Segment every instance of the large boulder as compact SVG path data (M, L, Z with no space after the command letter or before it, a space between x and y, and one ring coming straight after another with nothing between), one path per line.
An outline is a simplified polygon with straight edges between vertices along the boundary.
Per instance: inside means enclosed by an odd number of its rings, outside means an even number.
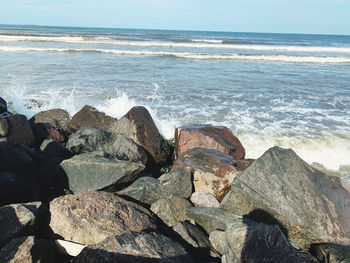
M7 104L5 100L1 97L0 98L0 114L6 112L7 110Z
M101 130L107 130L108 127L118 119L106 115L105 113L101 112L100 112L95 108L88 105L85 105L82 109L73 116L72 119L68 125L68 130L73 133L80 129L81 127L86 126L90 126L95 127Z
M135 203L126 200L114 194L105 192L91 192L59 197L50 202L50 211L51 217L50 226L53 232L66 240L89 245L96 244L111 236L120 235L128 231L141 231L147 229L155 229L156 225L155 220L147 209Z
M140 175L141 171L145 169L144 165L127 161L115 160L111 160L103 157L93 152L91 153L86 153L74 156L74 157L63 161L61 165L67 176L70 190L75 193L86 192L93 190L100 190L104 189L111 191L120 190L121 187L136 180Z
M194 148L201 147L201 148L214 149L222 152L233 157L236 160L244 159L245 154L245 150L238 138L234 136L232 132L225 126L217 126L197 124L198 125L188 125L176 128L175 133L175 149L176 157L180 156L185 152Z
M119 236L110 237L98 244L84 249L81 254L72 260L72 263L91 263L114 262L128 262L132 263L147 262L170 263L193 263L195 262L182 246L160 233L153 231L151 232L147 231L135 232L129 231Z
M0 207L0 248L14 238L26 235L33 235L37 232L36 225L38 221L41 204L40 202L31 202L33 203L13 204Z
M168 195L174 195L179 197L188 198L190 197L193 191L192 174L190 169L189 169L180 168L173 171L164 174L159 177L158 179L161 185L161 193L162 191L164 197Z
M234 179L238 174L235 167L235 161L233 157L216 150L203 148L194 148L182 154L175 162L172 168L173 171L179 168L187 168L193 170L193 183L195 192L200 191L207 191L209 192L220 201L227 194Z
M30 146L34 143L34 136L26 117L26 116L18 114L14 114L16 115L12 115L7 118L9 123L9 131L7 137L8 141L11 141Z
M311 253L321 262L326 263L349 263L350 261L350 246L340 245L338 244L327 243L323 244L316 244L312 245L311 249Z
M150 114L146 108L141 106L137 106L132 108L129 112L118 121L113 123L109 128L108 131L117 134L122 134L131 139L148 151L153 158L156 163L161 163L166 161L167 156L163 155L162 148L165 141L160 134Z
M93 127L82 127L74 134L70 138L67 143L67 148L73 153L77 154L89 152L98 151L103 152L104 155L122 160L135 162L139 162L143 164L146 164L148 160L145 150L130 139L121 134L112 134Z
M33 236L27 236L14 239L1 249L0 250L0 262L13 263L54 263L54 242L51 240L46 240L37 238Z
M8 135L9 131L9 122L7 118L4 118L0 117L0 137L4 137Z
M220 207L239 215L248 215L255 220L263 222L274 220L278 223L287 235L293 246L299 249L308 249L310 244L330 242L350 245L350 193L342 187L339 178L328 176L310 166L295 154L293 150L274 147L266 152L248 168L237 176L231 187L231 191L223 201Z

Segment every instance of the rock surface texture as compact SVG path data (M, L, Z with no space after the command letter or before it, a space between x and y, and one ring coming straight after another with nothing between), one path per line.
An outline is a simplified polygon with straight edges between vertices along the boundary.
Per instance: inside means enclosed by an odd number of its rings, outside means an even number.
M339 178L328 176L313 168L298 157L292 150L288 150L277 147L273 147L257 160L247 169L236 177L232 185L230 193L226 196L221 205L222 208L239 215L246 215L258 221L276 221L288 236L291 243L298 249L308 249L310 244L330 242L350 245L350 193L342 187Z
M324 244L314 244L311 249L312 254L321 262L324 263L349 263L350 261L350 246L341 245L337 244L326 243Z
M30 146L34 143L34 136L27 119L25 115L16 114L8 117L9 125L9 132L7 136L8 141L11 141Z
M236 160L244 159L245 154L245 150L238 138L234 136L232 132L225 126L199 125L189 125L176 128L175 133L175 149L176 157L180 156L185 152L194 148L201 147L201 148L214 149L222 152L233 157Z
M50 202L50 209L51 217L50 226L54 233L62 237L66 240L89 245L96 244L111 236L120 235L128 231L141 231L147 229L156 229L155 221L150 212L141 206L126 200L114 194L105 192L90 192L73 195L68 195L57 198Z

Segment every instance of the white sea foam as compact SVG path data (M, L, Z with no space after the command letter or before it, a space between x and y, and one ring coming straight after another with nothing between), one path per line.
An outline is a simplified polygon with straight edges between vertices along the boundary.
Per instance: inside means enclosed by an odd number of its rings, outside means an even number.
M155 51L141 50L128 50L106 49L84 49L62 48L52 48L30 47L1 46L0 46L0 51L9 52L93 52L108 53L116 55L123 55L146 56L171 56L179 58L189 59L208 60L243 60L266 61L286 62L309 63L350 63L350 57L328 57L306 56L267 55L250 55L228 54L204 54L200 53L178 52Z
M231 44L223 44L221 40L191 40L199 43L184 43L162 42L133 41L117 40L106 38L89 38L77 36L35 36L13 35L0 35L0 42L16 42L20 41L41 42L55 42L68 43L91 44L103 44L125 46L159 47L176 48L209 48L226 49L245 50L268 51L277 51L300 52L321 52L344 53L350 53L350 47L303 46L263 45L253 45Z

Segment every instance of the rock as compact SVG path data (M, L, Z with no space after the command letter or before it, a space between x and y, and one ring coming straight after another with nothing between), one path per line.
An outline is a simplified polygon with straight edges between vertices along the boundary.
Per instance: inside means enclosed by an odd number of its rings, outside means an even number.
M290 245L288 241L277 225L272 225L257 223L248 219L238 218L232 220L226 231L215 231L211 232L209 239L214 248L222 255L222 262L249 262L253 263L270 262L311 263L318 263L306 255L300 252Z
M342 187L339 178L328 176L310 166L297 156L292 150L273 147L266 152L248 168L237 176L231 187L231 191L223 201L220 207L239 215L248 215L256 221L265 222L273 219L278 223L287 235L292 245L299 249L308 249L310 244L330 242L350 245L350 193Z
M36 233L36 224L38 220L39 211L41 204L40 202L31 202L33 203L13 204L0 207L0 248L2 247L12 239L16 237L27 235L32 235ZM5 262L3 261L0 260L0 262Z
M10 128L9 133L7 137L9 141L11 141L30 146L34 143L34 136L32 131L27 120L26 116L18 114L14 114L16 115L12 115L7 118L8 119Z
M341 245L337 244L325 243L327 244L313 244L311 248L311 252L320 262L329 263L349 263L350 261L350 246Z
M192 219L198 224L209 234L216 230L226 230L232 221L238 219L242 219L242 217L221 209L215 208L193 207L189 207L185 210L187 210L187 216Z
M186 152L177 159L174 164L172 170L175 170L179 168L188 168L193 170L193 183L195 192L200 191L207 191L220 201L228 192L232 182L237 175L237 172L234 166L235 160L230 156L216 150L201 148L194 148Z
M91 263L114 262L135 262L133 263L146 262L179 263L195 262L182 246L163 235L157 232L148 232L144 231L138 232L133 232L129 231L119 236L110 237L102 242L84 249L81 254L72 260L72 263Z
M97 154L93 152L91 153L86 153L74 156L72 159L64 160L61 164L61 166L67 175L69 183L69 189L75 193L86 192L93 190L100 190L105 189L109 191L114 191L118 190L127 183L131 183L137 179L145 168L145 166L141 164L126 161L116 160L111 160L97 155Z
M69 131L74 133L82 127L84 126L88 126L95 127L101 130L107 130L108 127L118 119L106 115L105 113L99 111L95 108L88 105L85 105L80 111L73 116L68 126Z
M156 229L155 220L149 211L141 206L126 200L114 194L105 192L90 192L59 197L50 202L50 209L51 217L50 226L54 233L61 236L66 240L88 245L96 244L111 236L120 235L128 231L141 231L147 229Z
M0 98L0 114L7 111L7 104L5 100L1 97Z
M7 119L8 118L0 118L0 137L4 137L8 135L9 131L9 123Z
M52 124L50 125L60 131L60 130L67 131L67 127L70 121L69 113L64 110L60 109L50 109L52 110L42 111L34 115L29 121L31 125L42 123L43 124Z
M192 176L191 170L189 169L180 168L175 170L168 173L166 173L159 177L158 179L161 185L161 190L163 198L164 197L170 195L174 195L179 197L188 198L190 197L193 191Z
M109 128L108 131L117 134L122 134L131 139L150 153L156 163L161 163L165 161L167 156L163 155L162 150L162 145L164 140L160 134L151 116L146 108L141 106L137 106L132 108L129 112L118 121L113 123Z
M104 155L122 160L135 162L139 162L143 164L147 164L147 155L144 149L138 145L133 141L131 139L127 139L124 135L120 134L112 134L108 132L102 131L96 128L90 127L82 127L74 134L70 138L67 143L67 147L71 152L76 154L96 151L100 151L104 153Z
M219 126L205 125L200 124L196 125L189 125L176 128L175 133L175 152L177 158L187 151L197 147L217 150L231 156L236 160L244 159L245 154L245 150L238 138L234 136L232 132L225 126Z
M59 240L55 240L55 243L57 251L61 254L62 254L70 256L74 256L74 257L78 256L81 252L86 246L87 245L78 244L78 243L57 239Z
M61 132L50 124L46 123L37 123L32 126L32 130L35 138L35 145L38 146L46 139L52 139L59 142L65 142L66 138L66 136L63 130L61 130Z
M235 165L237 172L241 172L248 168L255 160L256 159L244 159L242 160L236 160L236 164Z
M195 226L190 223L186 221L182 222L177 222L173 229L176 232L188 243L195 248L209 248L211 247L209 239L207 235L197 226Z
M25 236L27 237L22 237L14 239L1 249L0 250L0 262L13 263L25 262L32 263L30 262L37 263L49 263L53 262L54 256L54 245L53 241L35 238L34 236Z
M206 207L219 208L220 206L220 204L216 198L210 193L206 191L197 191L199 192L194 192L191 196L190 200L193 204L194 206L199 207Z
M176 223L188 220L188 218L186 215L186 208L193 205L187 200L183 198L175 196L168 196L168 197L160 199L152 204L150 209L153 212L167 225L171 227L175 226Z
M155 202L162 197L163 192L162 191L160 182L156 179L152 177L142 177L138 179L132 184L126 188L122 190L117 192L119 195L124 195L132 198L143 203L150 205Z

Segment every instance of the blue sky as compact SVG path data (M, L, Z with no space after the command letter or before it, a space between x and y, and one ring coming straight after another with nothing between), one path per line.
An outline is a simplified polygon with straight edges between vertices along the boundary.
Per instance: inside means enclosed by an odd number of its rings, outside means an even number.
M102 27L133 28L203 30L243 32L266 32L299 33L344 34L350 34L350 0L237 0L146 0L25 0L0 0L0 24L23 24Z

